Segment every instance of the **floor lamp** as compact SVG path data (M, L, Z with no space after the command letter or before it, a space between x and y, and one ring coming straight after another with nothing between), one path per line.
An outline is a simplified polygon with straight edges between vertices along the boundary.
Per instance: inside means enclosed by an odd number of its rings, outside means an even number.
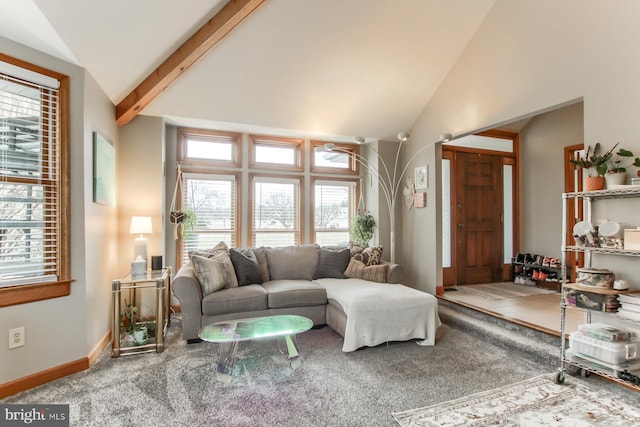
M398 167L400 152L404 142L409 139L409 133L403 132L397 135L400 142L397 149L392 171L388 166L378 151L371 147L367 147L377 154L382 167L378 168L366 158L351 151L338 147L332 143L328 143L324 145L324 149L329 152L338 152L354 156L355 160L366 169L377 177L389 210L390 230L390 262L396 263L395 252L395 216L397 196L400 191L402 180L412 161L422 152L433 145L433 143L423 147L414 154L408 161L404 168L398 173ZM439 142L445 142L451 139L451 134L445 134L440 137ZM366 140L362 137L356 137L355 140L357 144L365 144Z

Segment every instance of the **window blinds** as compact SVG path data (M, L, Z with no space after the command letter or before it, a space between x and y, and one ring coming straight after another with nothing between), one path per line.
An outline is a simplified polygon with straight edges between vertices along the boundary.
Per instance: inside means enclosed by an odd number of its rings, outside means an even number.
M59 97L58 90L39 83L33 83L0 72L0 287L56 281L59 273L59 162Z
M234 247L236 239L235 233L236 205L236 188L235 175L207 175L183 174L182 199L182 211L190 210L195 214L196 220L194 230L183 239L183 263L189 262L189 253L195 250L207 250L212 248L222 240L230 247Z

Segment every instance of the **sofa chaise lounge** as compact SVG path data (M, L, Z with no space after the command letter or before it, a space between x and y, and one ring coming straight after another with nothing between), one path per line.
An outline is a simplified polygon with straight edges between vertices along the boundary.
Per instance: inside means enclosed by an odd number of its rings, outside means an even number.
M180 268L173 280L173 292L181 305L183 338L190 342L199 342L198 333L204 325L227 320L282 314L294 314L304 316L312 320L315 326L327 325L344 337L343 351L349 352L364 346L375 346L386 342L418 339L420 345L435 345L435 331L440 324L437 309L437 300L433 295L402 285L403 271L401 265L386 263L371 266L361 254L353 255L349 248L322 248L316 245L302 245L268 248L229 249L222 243L211 251L192 254L191 261Z

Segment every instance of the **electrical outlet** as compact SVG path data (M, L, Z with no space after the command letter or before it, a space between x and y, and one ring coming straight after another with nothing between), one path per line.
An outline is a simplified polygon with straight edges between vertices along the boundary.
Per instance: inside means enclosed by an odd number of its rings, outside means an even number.
M25 344L25 327L20 327L9 330L9 349L12 349L24 346Z

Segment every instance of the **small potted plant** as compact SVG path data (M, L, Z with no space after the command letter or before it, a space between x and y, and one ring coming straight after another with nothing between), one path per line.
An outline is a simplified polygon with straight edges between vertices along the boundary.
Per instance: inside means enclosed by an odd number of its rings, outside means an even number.
M632 167L630 166L640 167L640 158L635 158L631 164L631 159L635 155L630 151L622 148L614 154L617 157L612 157L607 164L607 171L605 176L607 188L610 188L615 185L625 185L626 177L627 168Z
M132 340L135 345L139 345L144 344L147 338L147 331L146 327L138 323L136 319L137 308L132 303L128 303L125 299L125 310L122 315L123 319L123 323L126 323L126 327L125 331L129 334Z
M604 189L605 185L605 175L607 172L608 166L607 164L611 159L613 155L613 150L617 147L619 143L615 144L612 148L602 155L600 154L602 147L600 143L596 143L592 151L589 145L586 151L585 156L578 159L573 159L569 161L578 167L582 168L586 171L586 175L584 175L584 187L585 191L591 191Z
M357 215L352 219L352 223L350 229L351 236L353 241L360 246L367 247L372 238L374 233L375 221L370 212L364 212Z

